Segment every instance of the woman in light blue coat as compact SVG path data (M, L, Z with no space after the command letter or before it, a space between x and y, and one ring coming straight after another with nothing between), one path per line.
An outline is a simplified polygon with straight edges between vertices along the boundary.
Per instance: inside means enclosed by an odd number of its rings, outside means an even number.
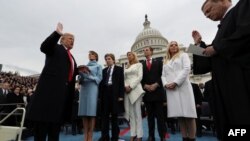
M97 53L93 51L89 51L89 62L79 73L80 76L79 81L81 86L80 90L79 101L79 108L78 115L82 117L83 117L84 135L84 141L92 141L93 130L95 126L95 120L97 107L98 91L99 84L102 79L102 66L97 63L98 59L98 55Z

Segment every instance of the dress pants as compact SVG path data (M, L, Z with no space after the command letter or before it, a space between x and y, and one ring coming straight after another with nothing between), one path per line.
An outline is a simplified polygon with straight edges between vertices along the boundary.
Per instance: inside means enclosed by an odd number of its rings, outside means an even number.
M137 138L142 138L143 134L142 121L141 106L142 100L142 96L140 96L135 102L134 104L131 104L129 100L128 104L129 102L129 116L130 122L131 136L137 136Z
M105 94L102 104L103 102L103 108L104 110L102 114L102 141L109 141L109 127L110 115L111 113L111 118L112 132L112 136L111 140L113 141L117 141L119 137L119 133L120 131L118 123L118 113L113 112L113 105L112 105L114 100L115 100L113 95L112 88L113 88L112 85L110 86L105 86L105 90L104 94Z
M154 131L155 133L155 118L157 119L157 123L158 131L160 138L164 139L165 138L166 128L164 119L165 118L163 117L168 115L164 115L163 104L163 102L157 101L155 102L145 102L146 106L146 108L148 116L148 122L149 136L150 138L154 138L155 136Z
M59 141L59 136L61 125L62 124L57 123L41 122L35 122L34 127L34 141L46 141L47 135L48 137L48 141Z

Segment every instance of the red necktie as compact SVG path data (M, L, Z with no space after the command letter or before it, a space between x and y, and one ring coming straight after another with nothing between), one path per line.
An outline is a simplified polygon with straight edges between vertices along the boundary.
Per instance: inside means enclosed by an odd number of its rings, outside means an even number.
M68 80L69 82L72 81L73 75L73 61L72 56L69 49L67 51L70 62L70 67L69 71Z
M150 60L152 59L147 59L147 67L149 71L151 68L151 64Z

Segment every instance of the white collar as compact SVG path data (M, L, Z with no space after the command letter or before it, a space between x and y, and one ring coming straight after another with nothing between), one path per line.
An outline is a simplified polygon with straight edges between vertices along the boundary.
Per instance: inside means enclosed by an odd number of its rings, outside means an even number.
M222 19L226 16L229 11L234 7L231 5L224 14Z
M68 50L72 50L70 49L69 49L62 44L61 45L65 48L66 52Z
M109 68L110 67L112 70L114 68L114 64L110 66L107 67Z

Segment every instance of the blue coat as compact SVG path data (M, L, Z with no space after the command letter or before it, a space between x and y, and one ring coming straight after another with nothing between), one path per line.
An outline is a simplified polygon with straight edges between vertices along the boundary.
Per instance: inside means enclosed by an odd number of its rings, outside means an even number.
M98 95L98 91L99 83L101 82L102 78L102 66L96 63L98 62L95 61L90 61L87 65L90 71L90 73L88 74L79 72L80 76L79 80L81 86L80 90L79 101L79 106L78 115L81 116L96 116L97 105Z

